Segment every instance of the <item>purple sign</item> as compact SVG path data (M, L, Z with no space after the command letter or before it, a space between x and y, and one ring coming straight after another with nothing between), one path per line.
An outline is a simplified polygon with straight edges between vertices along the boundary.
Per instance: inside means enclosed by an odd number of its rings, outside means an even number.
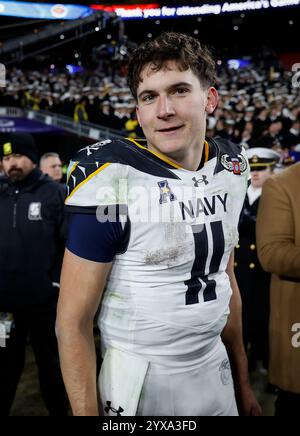
M10 133L15 132L22 133L39 134L56 133L60 133L64 131L59 128L54 126L50 126L34 120L30 120L26 118L1 117L0 117L0 133Z

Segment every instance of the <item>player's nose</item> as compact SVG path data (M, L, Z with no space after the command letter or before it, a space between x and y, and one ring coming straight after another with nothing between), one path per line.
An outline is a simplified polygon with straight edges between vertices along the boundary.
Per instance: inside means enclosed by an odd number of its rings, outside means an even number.
M172 102L168 96L163 95L161 96L160 96L158 100L158 104L157 117L161 119L170 117L171 116L175 114L175 110L173 105Z

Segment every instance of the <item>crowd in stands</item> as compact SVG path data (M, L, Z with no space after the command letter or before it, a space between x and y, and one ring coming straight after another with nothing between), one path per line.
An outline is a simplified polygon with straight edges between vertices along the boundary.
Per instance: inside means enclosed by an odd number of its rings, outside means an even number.
M299 88L293 86L292 72L277 69L252 66L240 69L219 68L216 86L220 96L218 107L214 114L208 118L208 136L218 135L248 147L259 146L273 148L278 151L291 152L300 142L300 95ZM117 130L128 136L141 137L143 133L139 128L135 115L135 103L126 84L126 70L124 66L107 76L101 69L74 74L68 72L42 71L25 71L15 68L7 72L7 80L8 86L0 91L0 106L14 106L36 110L45 110L65 115L73 118L75 122L90 122Z
M256 147L263 147L272 148L278 151L291 151L300 143L300 95L299 88L293 87L292 76L290 72L278 72L251 69L238 71L234 70L223 71L218 79L219 84L218 89L221 97L216 111L208 120L208 130L211 135L219 135L235 142L243 144L245 148Z
M216 86L220 96L217 109L207 120L207 136L220 136L242 145L246 148L261 147L272 149L280 153L282 162L286 163L300 160L300 88L293 84L292 72L266 67L267 68L253 66L241 69L229 69L226 65L219 68ZM135 102L126 83L126 67L109 73L100 69L73 74L56 70L30 71L22 71L19 67L7 71L7 88L0 88L0 106L15 107L37 111L42 110L60 114L73 118L74 123L89 122L117 130L126 136L141 138L143 134L136 119L135 110ZM41 170L51 176L54 181L59 182L62 178L60 157L54 153L49 153L41 160ZM0 159L0 180L6 181ZM64 413L66 413L64 402L62 400ZM12 389L13 394L10 403L13 401L14 389ZM257 222L255 216L252 222Z
M137 124L134 114L135 104L126 83L126 76L122 71L114 73L111 77L105 77L100 71L88 72L73 75L68 73L52 73L33 71L24 72L14 67L7 75L7 88L0 93L0 105L18 107L36 110L45 110L71 117L77 122L87 121L121 131L125 129L126 122L132 118L134 128Z

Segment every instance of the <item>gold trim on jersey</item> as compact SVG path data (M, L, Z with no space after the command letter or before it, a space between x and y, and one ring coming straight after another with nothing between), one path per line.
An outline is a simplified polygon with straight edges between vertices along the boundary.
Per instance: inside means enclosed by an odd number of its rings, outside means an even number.
M204 164L205 163L209 160L209 145L207 141L204 142L205 154L205 160Z
M72 173L73 173L79 163L80 162L75 162L68 176L66 183L68 184L70 178Z
M110 165L111 165L111 163L107 163L103 165L102 166L92 173L84 180L75 187L66 199L65 202L67 202L79 188L89 181L89 180L95 176L103 170Z
M132 138L125 138L128 140L133 143L140 148L144 150L146 150L165 162L177 169L182 169L183 167L177 164L176 164L172 161L158 153L152 151L148 149L148 148L141 145L135 140ZM209 145L207 141L204 142L205 164L209 159Z
M163 161L177 169L181 169L183 167L177 164L176 164L167 158L160 154L152 151L147 148L137 143L134 139L130 138L125 138L130 141L140 148L147 151L152 154L154 155Z

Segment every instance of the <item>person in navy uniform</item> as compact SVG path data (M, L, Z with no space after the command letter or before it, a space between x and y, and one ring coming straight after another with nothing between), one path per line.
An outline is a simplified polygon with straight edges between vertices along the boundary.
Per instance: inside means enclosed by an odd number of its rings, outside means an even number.
M239 229L240 237L239 242L235 250L235 272L242 298L243 308L242 314L243 318L243 334L245 347L249 354L249 371L255 368L257 361L261 361L264 368L268 367L268 337L269 303L270 274L264 271L261 266L257 256L256 245L256 218L263 184L272 174L276 164L279 160L279 154L272 150L259 147L247 149L247 155L249 160L251 172L251 183L247 192L244 208L241 216Z

